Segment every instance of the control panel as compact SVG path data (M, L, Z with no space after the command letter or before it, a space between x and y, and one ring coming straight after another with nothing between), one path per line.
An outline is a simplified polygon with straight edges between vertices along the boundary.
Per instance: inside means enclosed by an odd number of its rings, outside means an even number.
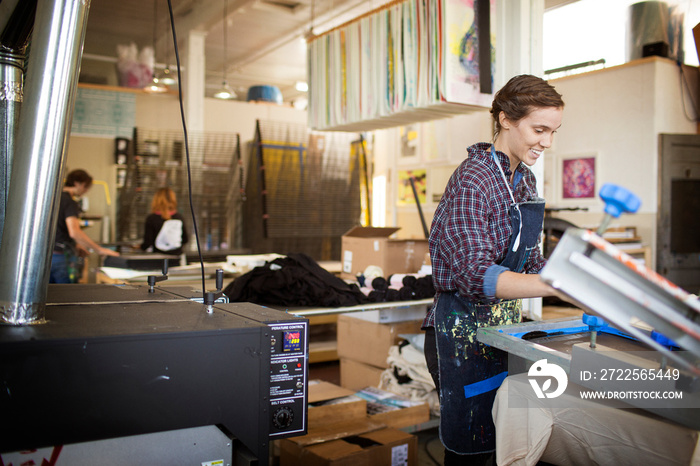
M292 322L268 324L270 331L271 362L270 375L270 436L276 438L302 435L306 433L307 426L308 350L308 321Z

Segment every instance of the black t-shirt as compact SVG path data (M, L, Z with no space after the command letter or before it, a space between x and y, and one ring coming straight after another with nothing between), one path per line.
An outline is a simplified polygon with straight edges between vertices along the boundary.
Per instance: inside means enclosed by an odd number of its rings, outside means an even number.
M141 245L141 249L145 251L151 247L153 248L153 252L176 255L182 254L183 248L181 247L174 250L167 251L163 251L155 247L155 241L165 221L159 214L152 213L148 215L145 222L143 243ZM183 221L182 228L182 245L184 246L188 241L188 235L185 226L183 217L178 213L174 213L170 218Z
M56 233L54 250L57 251L74 248L75 242L69 235L66 219L70 217L74 217L79 218L81 211L79 204L73 200L72 196L67 192L63 191L61 194L59 208L58 220Z

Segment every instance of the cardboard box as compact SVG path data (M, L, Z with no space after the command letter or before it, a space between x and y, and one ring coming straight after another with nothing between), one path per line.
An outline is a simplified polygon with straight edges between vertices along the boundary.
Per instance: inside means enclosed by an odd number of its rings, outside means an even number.
M390 347L397 344L401 339L400 334L410 334L421 333L421 327L423 319L390 323L376 323L357 318L354 313L339 315L337 326L337 350L339 358L345 358L382 368L388 368L387 359Z
M412 466L417 465L417 437L397 429L389 428L365 419L341 422L328 426L324 429L313 431L310 427L308 435L280 440L280 466L393 466L397 464Z
M423 263L425 255L429 252L427 239L413 239L409 240L389 239L391 235L401 228L356 227L346 232L342 237L341 257L342 267L341 278L354 279L359 274L363 273L368 266L375 265L381 268L385 278L392 274L401 273L418 273Z
M390 427L399 429L420 424L425 423L430 421L430 411L428 403L424 403L416 406L402 408L390 411L386 411L379 413L369 415L370 419L376 422L381 422Z
M428 422L430 419L430 411L428 403L421 403L413 401L403 396L374 387L367 387L357 391L357 396L367 401L367 413L370 419L374 422L383 423L390 427L397 428L402 428Z
M350 359L344 358L340 358L340 381L342 387L351 390L356 391L369 386L377 387L380 382L382 373L385 369L370 365Z
M325 381L315 380L311 380L308 386L308 426L310 428L333 423L338 421L338 419L364 419L367 415L367 404L366 400L356 396L354 390L343 388Z

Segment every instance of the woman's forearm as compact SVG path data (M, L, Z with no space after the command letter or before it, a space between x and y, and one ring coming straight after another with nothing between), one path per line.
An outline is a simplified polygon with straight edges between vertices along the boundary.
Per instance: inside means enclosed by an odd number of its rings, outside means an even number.
M496 297L502 299L532 298L537 297L556 296L556 291L551 286L542 281L539 274L527 274L505 271L498 276L496 287Z

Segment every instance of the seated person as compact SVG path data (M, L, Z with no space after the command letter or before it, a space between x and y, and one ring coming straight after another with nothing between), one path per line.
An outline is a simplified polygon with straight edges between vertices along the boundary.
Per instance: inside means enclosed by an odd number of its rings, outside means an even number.
M154 195L151 206L151 212L146 219L144 229L144 237L143 242L140 246L141 250L149 252L155 252L164 254L179 255L183 254L183 247L188 241L188 236L182 216L177 211L177 203L176 196L172 189L165 187L158 190Z

